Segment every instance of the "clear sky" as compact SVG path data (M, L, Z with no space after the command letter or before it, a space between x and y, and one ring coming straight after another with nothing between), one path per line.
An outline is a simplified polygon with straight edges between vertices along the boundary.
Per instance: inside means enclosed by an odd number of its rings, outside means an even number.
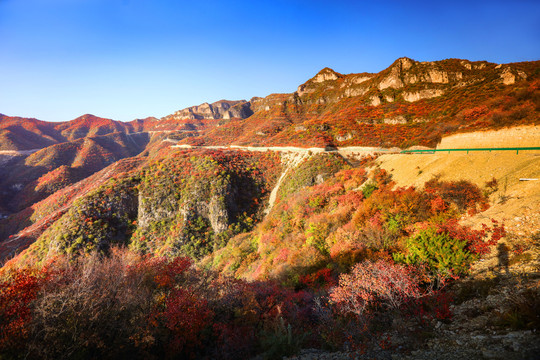
M151 116L161 117L188 106L225 99L238 100L280 92L290 92L327 65L340 73L377 72L387 67L398 57L406 56L421 61L461 58L499 63L540 60L540 0L392 1L246 0L242 1L166 0L0 0L0 113L52 121L70 120L86 113L124 121Z

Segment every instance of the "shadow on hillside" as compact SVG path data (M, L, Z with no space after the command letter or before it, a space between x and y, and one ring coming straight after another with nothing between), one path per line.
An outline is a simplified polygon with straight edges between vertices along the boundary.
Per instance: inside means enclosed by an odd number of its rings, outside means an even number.
M507 275L509 272L509 250L508 246L504 243L499 243L497 249L498 267L498 271L500 272L504 271Z

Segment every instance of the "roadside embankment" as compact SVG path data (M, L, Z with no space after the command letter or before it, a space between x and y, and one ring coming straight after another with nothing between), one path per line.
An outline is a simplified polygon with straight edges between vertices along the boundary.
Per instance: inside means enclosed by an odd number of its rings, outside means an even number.
M443 138L437 148L438 149L475 148L490 148L513 147L540 147L540 126L533 125L521 126L503 129L454 134Z

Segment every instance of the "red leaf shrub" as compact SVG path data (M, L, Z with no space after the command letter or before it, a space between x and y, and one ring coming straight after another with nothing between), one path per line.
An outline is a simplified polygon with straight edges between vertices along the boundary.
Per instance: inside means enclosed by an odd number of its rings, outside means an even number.
M180 354L185 354L193 356L198 348L202 343L202 333L204 329L210 326L213 313L208 307L207 302L197 296L187 289L175 289L169 293L164 303L164 308L151 315L151 323L158 327L163 326L167 331L167 336L166 351L170 357L174 357Z
M301 286L306 288L313 289L325 288L329 287L334 286L336 282L332 274L332 270L327 268L323 268L314 273L300 276L299 282Z
M443 199L446 203L455 203L460 213L468 210L471 215L477 212L486 210L489 206L486 198L480 188L474 184L464 180L448 182L439 180L439 178L435 178L425 183L425 191ZM438 208L440 208L440 204L435 204Z
M506 235L504 225L499 225L497 221L492 219L492 227L482 224L482 230L474 230L468 227L460 225L457 220L452 219L442 224L438 225L438 233L447 233L450 237L461 240L465 240L467 243L467 250L476 255L484 255L490 252L490 247L496 244L500 239Z
M339 312L345 314L350 313L361 316L370 310L378 308L397 309L412 299L421 297L422 293L418 286L417 282L407 267L383 260L376 261L378 262L365 261L356 265L353 269L350 274L342 274L339 279L339 285L330 291L330 299L336 306Z
M45 277L43 273L34 271L30 269L21 269L11 275L4 280L0 281L0 353L5 349L22 347L22 341L26 338L28 331L28 326L32 318L30 304L36 298Z

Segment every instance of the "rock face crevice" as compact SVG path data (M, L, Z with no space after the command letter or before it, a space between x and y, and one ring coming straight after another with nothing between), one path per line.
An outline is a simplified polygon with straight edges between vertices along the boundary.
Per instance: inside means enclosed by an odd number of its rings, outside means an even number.
M238 200L235 195L238 191L233 191L231 184L227 183L222 187L215 187L208 198L196 198L201 194L194 193L194 199L180 209L184 220L184 227L188 225L188 222L201 218L208 222L214 234L220 234L227 230L230 224L234 222L234 217L237 208L236 204Z
M149 196L140 191L139 196L139 205L137 215L138 219L137 221L139 228L144 230L149 228L153 224L166 221L176 221L179 217L184 226L189 222L198 218L203 218L207 220L211 226L214 233L218 234L226 230L231 222L232 218L232 214L235 214L236 206L236 199L234 197L234 191L230 191L230 185L226 185L222 188L216 187L209 194L205 194L207 191L201 187L189 191L189 197L185 202L179 199L173 194L163 197Z

